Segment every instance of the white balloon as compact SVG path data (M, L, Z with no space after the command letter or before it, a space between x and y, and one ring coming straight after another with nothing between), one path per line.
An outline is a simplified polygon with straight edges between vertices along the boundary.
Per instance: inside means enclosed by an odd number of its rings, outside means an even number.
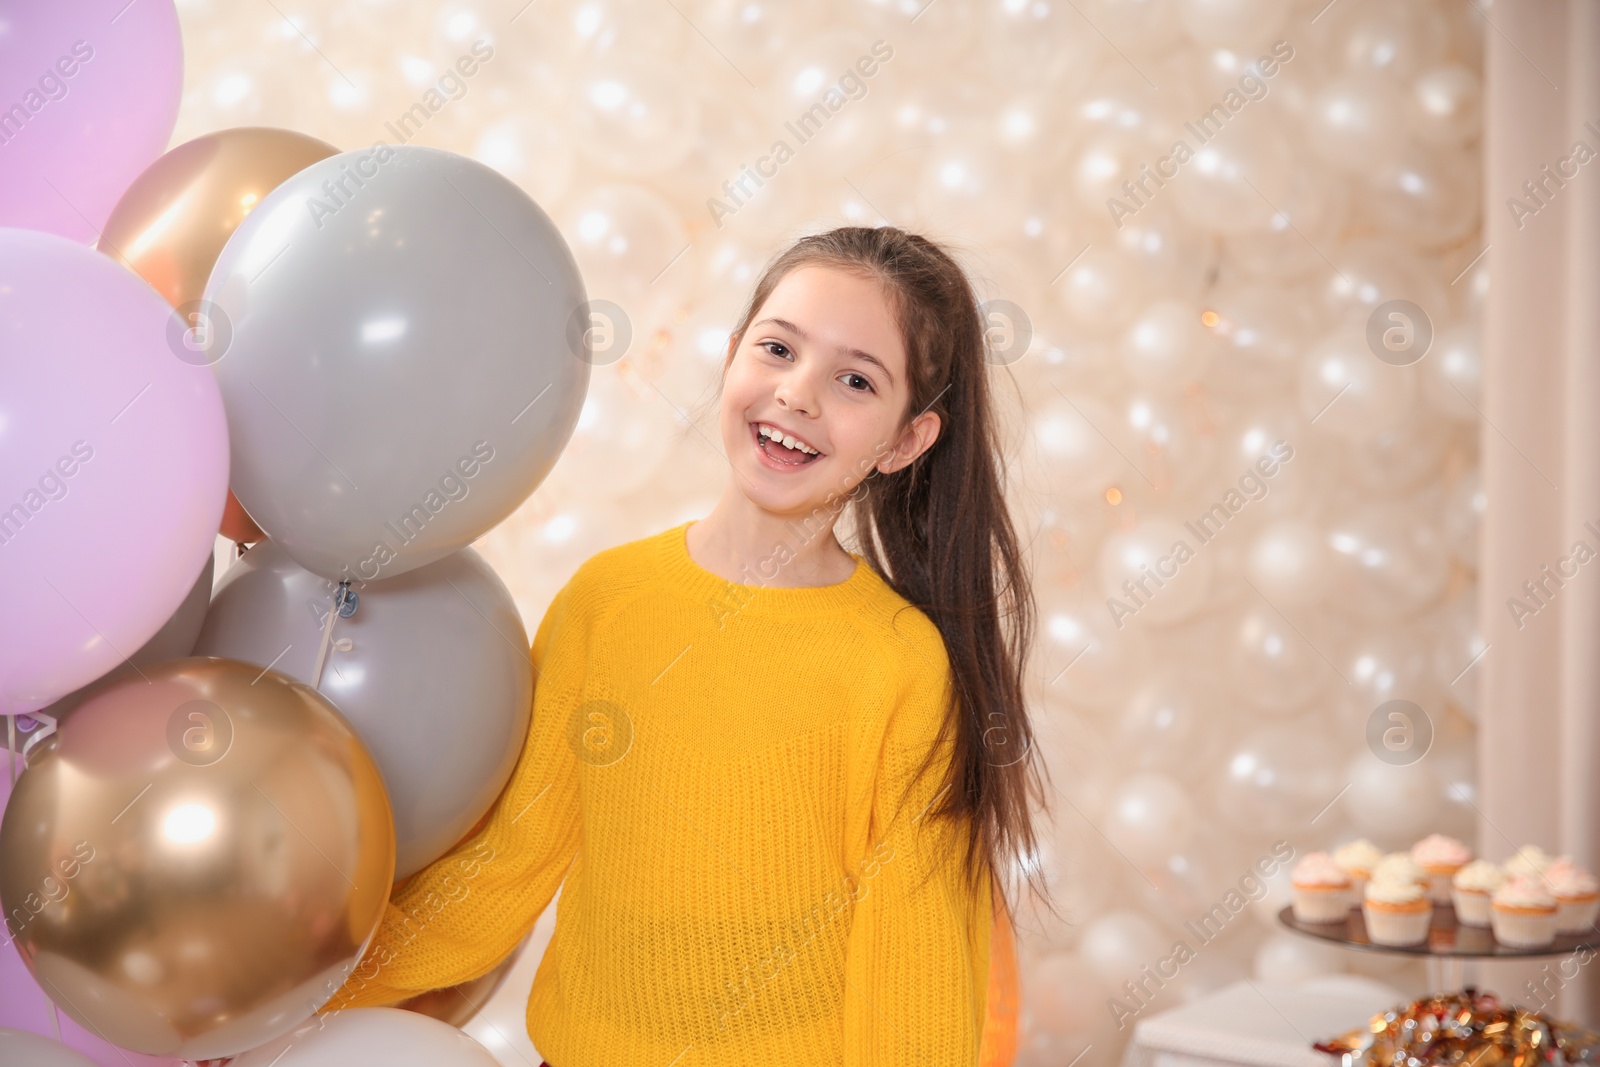
M1210 588L1213 560L1194 534L1173 520L1151 517L1130 530L1111 535L1102 548L1100 563L1101 584L1109 603L1115 601L1119 624L1126 625L1136 617L1140 622L1162 625L1177 622L1195 613L1203 604Z
M1208 332L1215 341L1216 350L1209 379L1222 387L1254 389L1279 385L1294 371L1312 322L1303 300L1285 299L1280 284L1237 282L1218 286L1203 299L1202 306L1216 317Z
M1124 700L1147 673L1151 656L1147 636L1141 627L1127 626L1117 629L1102 599L1076 600L1042 606L1039 644L1048 688L1073 703L1096 708L1109 708Z
M1349 484L1375 490L1388 495L1436 482L1449 448L1460 436L1454 425L1444 420L1428 417L1429 412L1420 410L1412 417L1353 442L1344 442L1338 457L1343 476Z
M668 271L674 260L690 243L685 227L674 208L660 195L642 184L617 182L586 188L565 204L557 222L581 269L590 300L607 299L619 304L631 319L635 339L643 338L652 314L691 282L681 263Z
M1128 702L1118 717L1113 738L1119 756L1128 766L1175 775L1190 775L1199 771L1204 764L1204 753L1215 733L1206 728L1212 717L1199 688L1193 684L1187 672L1176 671L1163 674L1143 684Z
M1193 402L1189 393L1177 395L1139 391L1124 394L1111 433L1122 456L1138 470L1128 478L1130 484L1147 486L1156 493L1210 486L1206 478L1217 461L1217 437L1204 406Z
M1301 935L1280 932L1271 936L1257 948L1254 958L1254 976L1256 980L1281 986L1295 986L1315 978L1342 972L1344 950L1330 943L1317 942Z
M1439 617L1433 656L1433 677L1448 699L1470 717L1476 720L1479 704L1479 691L1483 676L1481 666L1487 647L1478 618L1478 607L1474 589L1459 596L1443 609Z
M1041 837L1038 851L1031 860L1042 872L1055 914L1032 893L1023 894L1023 907L1014 922L1015 929L1031 943L1054 949L1070 947L1078 941L1094 916L1100 914L1113 897L1116 866L1120 861L1104 844L1098 833L1086 825L1081 830L1072 825ZM1070 811L1062 818L1075 819Z
M471 155L514 181L537 202L543 205L554 204L564 197L570 188L575 168L576 149L562 124L549 116L530 109L513 111L504 118L482 129L477 138Z
M1185 30L1200 44L1226 44L1232 47L1248 46L1271 40L1281 28L1290 10L1289 6L1275 0L1178 0L1178 12Z
M1109 485L1127 478L1126 465L1106 436L1115 416L1096 399L1081 395L1070 398L1053 388L1046 388L1033 397L1032 433L1027 446L1040 478L1048 480L1039 487L1044 491L1064 493L1073 497L1099 497Z
M1236 126L1196 147L1172 190L1179 210L1193 226L1227 235L1262 231L1271 225L1281 203L1286 201L1292 188L1292 173L1295 167L1290 141L1283 129L1265 113L1232 119Z
M700 109L693 87L664 62L644 57L630 57L624 62L611 61L585 68L572 84L571 138L579 149L601 166L620 173L655 174L673 170L683 161L700 127Z
M1298 167L1293 171L1287 198L1275 202L1276 211L1263 229L1227 234L1224 240L1225 256L1249 274L1266 280L1276 287L1288 280L1327 269L1327 262L1321 249L1329 246L1349 213L1350 193L1348 181L1324 168Z
M1433 277L1416 249L1403 242L1385 238L1363 238L1350 241L1331 250L1332 268L1325 267L1320 303L1331 318L1357 328L1362 338L1374 311L1382 304L1395 300L1405 300L1417 305L1428 318L1433 329L1440 329L1449 315L1450 303L1441 283Z
M550 482L570 490L605 497L620 497L648 485L670 450L701 446L688 438L693 432L668 401L646 383L614 366L595 367L576 428L550 475Z
M1440 533L1429 515L1405 502L1375 503L1333 521L1327 531L1333 581L1339 592L1339 605L1369 620L1404 618L1432 604L1442 592L1449 575L1448 560Z
M1228 749L1216 779L1217 808L1236 829L1254 834L1289 834L1301 831L1336 797L1341 786L1336 768L1328 766L1327 754L1331 739L1314 722L1304 720L1271 724L1249 734Z
M1169 389L1180 388L1203 371L1211 352L1209 340L1202 331L1198 309L1186 301L1168 298L1152 302L1125 331L1120 344L1122 363L1132 377L1141 382Z
M566 21L566 35L550 42L551 54L583 65L601 59L627 60L652 53L670 56L680 54L692 32L681 17L669 16L659 11L640 13L631 11L626 0L580 0Z
M1142 772L1126 780L1112 795L1106 812L1104 829L1108 840L1133 863L1153 863L1180 847L1195 825L1194 803L1183 788L1168 776Z
M1413 82L1409 102L1410 127L1414 135L1426 143L1438 146L1453 146L1467 143L1480 132L1482 99L1481 82L1477 70L1455 63L1432 67L1420 73Z
M1302 143L1326 163L1347 172L1358 173L1388 158L1400 145L1402 130L1393 90L1377 80L1356 74L1338 76L1325 85L1314 99L1310 115L1311 124Z
M1120 129L1111 129L1093 136L1082 145L1074 155L1070 170L1072 186L1081 211L1109 218L1108 201L1115 199L1123 206L1123 210L1139 208L1140 203L1123 188L1124 183L1136 180L1142 167L1156 158L1155 146L1146 134Z
M1303 607L1319 603L1329 588L1328 550L1323 532L1305 519L1285 518L1273 522L1258 534L1251 546L1248 567L1251 580L1268 600L1283 607Z
M1367 192L1359 201L1361 206L1386 232L1408 237L1425 248L1436 248L1455 244L1478 227L1481 179L1475 153L1465 148L1427 148L1409 144L1365 173Z
M1482 486L1478 468L1473 468L1445 491L1443 525L1444 534L1454 558L1475 572L1478 568L1479 533L1487 504L1487 496Z
M1426 757L1432 764L1441 789L1437 832L1469 842L1476 840L1482 818L1480 811L1481 802L1477 788L1479 778L1476 731L1463 731L1461 736L1440 739Z
M1090 245L1053 286L1059 291L1059 307L1072 327L1091 335L1111 333L1121 328L1134 312L1138 298L1137 279L1128 261L1112 249Z
M1453 419L1473 423L1481 418L1483 363L1479 329L1470 325L1458 325L1441 331L1434 339L1430 350L1422 363L1424 397L1437 410Z
M1350 690L1360 703L1359 710L1369 714L1383 703L1397 699L1413 700L1425 708L1436 707L1430 680L1428 643L1425 636L1411 626L1374 630L1363 627L1356 630L1337 658Z
M1124 218L1115 233L1116 248L1127 260L1146 294L1171 296L1188 300L1198 299L1213 273L1220 249L1214 236L1189 224L1177 212L1158 203L1132 217Z
M1144 136L1150 144L1166 148L1171 146L1168 135L1176 125L1166 113L1170 102L1136 70L1126 63L1114 63L1100 70L1074 101L1070 116L1074 125L1080 124L1091 132L1114 130ZM1165 0L1135 0L1127 5L1108 5L1152 9L1166 6ZM1083 7L1086 19L1094 19L1087 9L1098 5L1092 1Z
M1448 39L1448 29L1443 8L1424 4L1365 4L1341 13L1336 25L1343 39L1341 50L1351 75L1381 86L1394 85L1398 96L1399 84L1389 79L1404 80L1441 57Z
M1078 949L1081 956L1107 984L1115 987L1128 978L1139 979L1142 966L1153 966L1170 952L1172 943L1153 922L1138 912L1118 909L1096 918L1085 930Z
M1094 1060L1094 1053L1118 1045L1117 1027L1105 1004L1113 991L1089 964L1077 954L1049 953L1021 975L1021 982L1029 991L1025 1008L1033 1025L1027 1028L1025 1039L1043 1046L1036 1050L1043 1062L1064 1064L1077 1061L1079 1067L1085 1067ZM1101 1063L1111 1063L1112 1059L1102 1058Z
M229 1067L433 1067L445 1063L467 1067L498 1067L498 1062L483 1046L454 1026L418 1013L390 1007L347 1008L314 1018L282 1037L237 1056Z
M1412 414L1417 381L1410 368L1389 365L1377 359L1355 327L1346 327L1326 336L1306 354L1300 373L1299 410L1317 429L1349 441L1359 441L1396 426Z
M1364 751L1347 766L1345 778L1350 787L1342 795L1342 804L1357 830L1385 849L1406 848L1433 829L1439 808L1441 786L1428 757L1406 765L1391 765Z
M1257 921L1273 932L1281 932L1282 928L1278 916L1283 907L1291 905L1293 898L1292 872L1294 860L1278 866L1272 874L1263 879L1266 888L1263 897L1252 905L1251 912Z
M29 1031L4 1027L0 1027L0 1061L11 1067L94 1067L93 1060L63 1044Z
M1235 626L1226 650L1231 674L1239 695L1256 708L1276 714L1287 714L1304 705L1324 689L1335 674L1316 647L1277 611L1266 604L1246 609Z

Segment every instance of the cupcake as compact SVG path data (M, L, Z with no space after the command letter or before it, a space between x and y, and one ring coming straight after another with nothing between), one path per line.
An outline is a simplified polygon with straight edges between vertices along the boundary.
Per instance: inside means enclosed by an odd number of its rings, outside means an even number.
M1425 886L1417 881L1384 880L1374 877L1366 886L1362 907L1368 939L1372 944L1397 946L1418 944L1427 938L1433 907Z
M1556 931L1558 907L1555 897L1544 887L1542 881L1524 876L1512 876L1491 895L1491 917L1494 936L1503 945L1522 948L1536 948L1551 945Z
M1408 853L1397 852L1384 855L1372 871L1371 880L1415 883L1427 890L1430 885L1430 878L1427 871L1410 857Z
M1342 922L1348 913L1352 898L1350 877L1326 852L1316 851L1305 855L1292 869L1293 911L1296 919L1303 922L1320 923Z
M1428 874L1430 894L1434 903L1439 904L1452 902L1452 880L1455 874L1472 860L1472 853L1463 843L1453 838L1435 833L1428 836L1414 844L1409 855Z
M1536 845L1524 845L1503 865L1508 876L1515 877L1520 876L1535 879L1540 878L1554 859Z
M1570 857L1563 856L1552 862L1543 875L1544 886L1556 900L1558 908L1557 933L1590 933L1600 910L1600 884L1592 874L1571 862Z
M1457 919L1460 924L1483 927L1491 926L1491 895L1508 878L1503 869L1485 860L1475 860L1458 870L1452 881L1452 898Z
M1361 838L1338 847L1332 854L1333 859L1351 879L1354 899L1359 901L1372 872L1382 857L1381 851L1367 839Z

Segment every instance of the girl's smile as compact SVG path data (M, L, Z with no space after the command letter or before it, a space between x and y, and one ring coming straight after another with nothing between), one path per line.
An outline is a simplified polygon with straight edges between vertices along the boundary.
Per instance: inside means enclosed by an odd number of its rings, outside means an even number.
M751 422L750 427L752 438L759 452L762 465L769 469L789 473L809 465L822 457L821 451L805 452L799 448L789 449L775 437L769 440L762 432L763 427L775 430L780 429L775 423ZM810 444L796 439L798 444Z

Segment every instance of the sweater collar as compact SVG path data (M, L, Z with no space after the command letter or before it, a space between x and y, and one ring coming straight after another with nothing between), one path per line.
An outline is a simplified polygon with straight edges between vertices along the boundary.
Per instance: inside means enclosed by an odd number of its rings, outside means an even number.
M667 584L690 599L720 605L726 612L770 616L785 614L827 614L859 608L881 580L861 555L851 552L857 566L845 581L825 586L791 587L733 582L704 568L693 560L688 551L686 537L688 527L698 520L689 520L658 535L657 560L660 575Z

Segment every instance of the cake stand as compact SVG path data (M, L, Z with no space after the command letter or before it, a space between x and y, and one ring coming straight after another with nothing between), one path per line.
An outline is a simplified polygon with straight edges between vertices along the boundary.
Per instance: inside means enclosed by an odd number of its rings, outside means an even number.
M1457 990L1463 986L1465 961L1483 959L1526 959L1559 956L1585 951L1600 952L1600 928L1577 934L1558 934L1550 945L1534 948L1523 948L1501 944L1494 937L1491 928L1458 924L1452 904L1435 904L1427 939L1413 945L1397 946L1375 944L1367 937L1362 910L1353 907L1342 921L1327 923L1302 922L1294 916L1292 906L1285 906L1278 914L1279 922L1289 929L1307 936L1358 950L1425 957L1429 986L1436 991Z

